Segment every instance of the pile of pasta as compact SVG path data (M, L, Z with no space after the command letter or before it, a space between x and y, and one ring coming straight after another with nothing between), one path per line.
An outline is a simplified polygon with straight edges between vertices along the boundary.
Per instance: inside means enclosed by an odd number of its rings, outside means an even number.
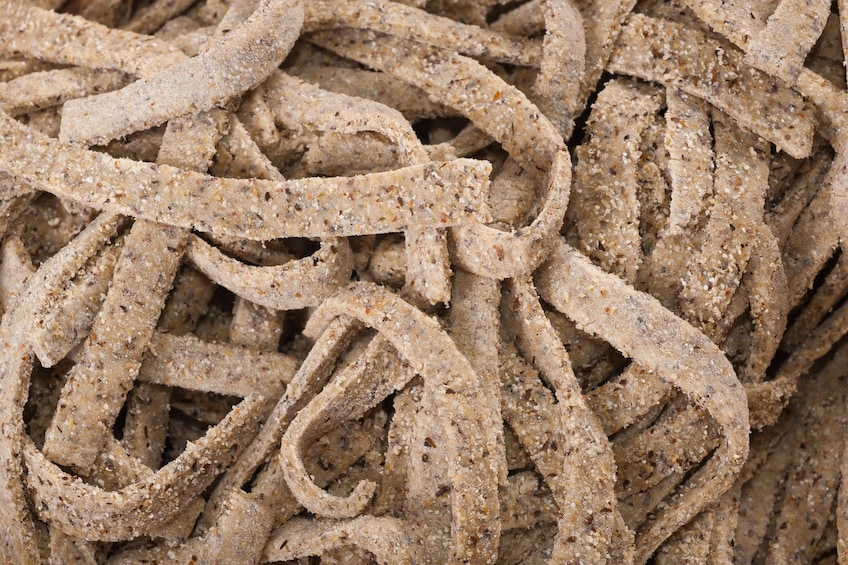
M827 0L404 0L0 0L0 554L3 562L27 564L489 563L848 563L848 465L845 378L848 373L848 259L842 247L848 234L848 4Z

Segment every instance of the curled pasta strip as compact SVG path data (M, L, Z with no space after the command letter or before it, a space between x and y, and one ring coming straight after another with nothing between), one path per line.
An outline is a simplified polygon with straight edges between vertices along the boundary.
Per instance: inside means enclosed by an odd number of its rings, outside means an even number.
M507 307L507 327L526 359L532 359L542 378L554 391L557 402L555 410L560 412L559 423L563 430L564 445L559 446L562 471L549 479L549 485L560 507L559 530L551 558L553 562L571 562L581 557L601 563L608 562L611 546L622 540L615 540L617 523L621 519L615 490L616 466L611 446L597 418L588 407L583 397L582 390L574 374L566 351L543 311L529 277L514 278L508 283L504 295L504 303ZM624 537L633 536L625 527ZM587 475L592 477L591 481L584 480ZM577 543L566 540L577 539Z
M374 100L399 111L407 120L411 121L455 114L456 113L443 105L429 101L423 91L387 74L359 69L307 65L289 69L292 74L329 91Z
M328 92L282 73L275 73L265 84L269 96L275 99L273 109L278 119L292 129L300 129L305 124L323 131L346 133L369 131L385 136L396 145L400 154L399 159L402 164L413 165L430 161L427 153L409 123L396 111L376 102ZM419 294L430 303L448 301L450 293L450 271L446 235L443 230L411 228L406 230L407 246L407 288Z
M543 173L549 169L556 153L564 149L564 143L550 122L521 92L475 61L452 52L395 37L351 30L339 30L332 33L314 33L309 36L310 41L371 67L401 79L422 89L432 98L458 111L499 142L526 169L533 174ZM468 78L455 80L459 76Z
M636 563L644 563L667 537L730 487L747 457L749 424L748 411L744 390L722 352L705 336L666 310L654 299L631 288L612 275L605 274L565 243L559 240L545 265L536 273L535 280L541 297L592 333L601 336L621 351L679 388L696 404L705 408L718 424L722 435L721 443L705 465L675 492L667 509L661 510L645 524L637 536ZM605 313L600 320L596 315L597 311Z
M484 463L488 453L496 452L497 441L494 431L486 425L487 419L473 407L481 385L469 362L457 350L451 339L439 327L437 322L387 290L370 283L354 283L324 302L307 324L306 335L314 335L339 315L351 316L378 330L410 365L415 372L432 381L436 405L448 444L445 449L452 489L451 562L469 560L483 562L496 553L498 535L497 470Z
M322 240L321 247L313 256L291 261L279 266L264 267L247 265L235 259L230 258L198 237L191 236L187 250L188 260L201 272L217 283L253 303L280 310L290 310L319 305L323 300L349 281L353 266L353 257L348 242L343 239Z
M301 31L302 11L298 0L263 0L249 18L220 41L214 43L206 52L186 61L178 63L162 72L143 78L117 91L67 102L64 106L60 139L92 145L100 144L134 131L140 131L161 123L172 117L205 111L261 83L283 60ZM219 77L202 89L193 88L194 77ZM159 92L169 92L170 96L159 104L135 103L139 101L156 100ZM93 120L90 116L112 115L112 120Z
M23 452L28 471L27 483L40 517L61 526L66 533L91 540L116 541L144 535L171 517L196 495L200 494L219 472L236 457L239 448L252 434L258 423L260 415L261 397L253 395L234 408L221 423L210 430L204 437L190 445L178 458L155 473L119 491L105 491L82 482L53 465L31 442L25 441Z
M22 454L26 435L23 425L23 411L35 357L27 341L27 326L35 319L40 308L49 307L49 301L41 299L56 294L63 283L74 275L96 251L105 244L117 228L119 218L109 213L98 217L69 244L48 260L30 278L30 284L12 308L4 314L0 328L0 384L6 393L0 397L0 432L0 504L4 510L0 515L0 532L4 533L4 550L10 559L29 565L39 563L36 531L25 495Z
M400 519L389 517L362 516L351 520L340 520L295 518L275 530L268 542L263 555L265 561L287 561L314 555L320 555L327 550L348 545L355 545L368 551L376 557L378 563L389 565L399 565L415 563L421 556L417 555L414 539L408 533L408 526Z
M204 521L211 523L220 511L222 505L231 492L241 488L254 474L257 468L267 460L279 443L286 430L299 411L323 388L330 377L337 359L350 343L358 329L353 320L343 317L332 322L318 338L307 356L286 388L285 392L273 408L257 435L231 467L226 472L211 495L204 516Z
M108 208L140 218L181 227L261 240L289 237L337 236L398 231L412 227L446 227L475 219L488 220L488 210L484 202L490 168L488 163L469 159L416 165L397 170L348 178L319 178L279 181L248 179L222 179L169 166L113 158L101 153L70 147L35 133L4 114L0 116L0 153L4 170L22 177L38 188L98 208ZM416 186L415 199L401 186ZM161 197L151 200L145 196L152 191ZM345 194L346 202L339 202L338 194Z
M530 40L503 35L475 26L464 24L448 18L437 16L416 8L384 0L317 0L306 4L304 28L311 31L335 27L344 27L368 29L400 37L415 36L418 41L440 47L455 50L466 55L503 63L525 66L538 66L541 55L538 43Z
M555 154L547 181L548 185L547 197L544 207L530 225L509 233L490 228L482 224L470 224L451 230L452 256L459 265L476 274L497 279L503 279L531 272L544 260L549 243L557 234L562 225L565 211L568 202L571 176L570 158L566 151Z
M452 254L455 263L474 274L500 279L532 271L544 258L545 243L560 229L568 199L570 180L570 158L560 136L552 125L524 95L472 60L456 54L392 37L379 37L381 49L370 48L376 36L352 32L312 34L311 39L320 45L402 79L425 90L436 100L459 111L506 148L518 162L533 175L548 173L545 205L533 223L512 233L501 232L483 225L471 223L451 232ZM455 76L469 77L463 80L452 80Z
M376 337L371 342L364 353L342 371L314 398L297 414L282 439L280 464L291 492L306 508L316 515L334 518L350 518L359 513L370 500L376 488L376 483L360 482L351 494L345 497L334 496L319 488L310 478L302 457L303 453L310 444L343 421L359 418L368 410L393 392L402 388L415 375L410 371L403 369L402 362L384 338Z
M428 161L425 151L411 126L399 112L374 101L328 91L281 72L274 72L264 84L271 109L277 120L289 129L296 130L312 127L318 130L352 134L364 131L380 133L398 146L402 153L401 161L406 164L422 163Z

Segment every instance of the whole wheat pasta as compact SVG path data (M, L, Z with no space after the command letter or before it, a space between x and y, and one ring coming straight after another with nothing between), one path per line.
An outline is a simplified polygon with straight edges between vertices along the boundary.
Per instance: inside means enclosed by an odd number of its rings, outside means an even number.
M504 518L502 524L503 532L514 529L527 529L539 523L555 521L556 505L550 494L535 472L531 471L524 471L510 476L506 485L501 487L499 491L499 498L501 505L501 514Z
M432 159L439 159L441 154L452 155L456 158L469 156L482 150L492 144L493 140L489 135L472 124L470 124L464 128L452 139L434 146L425 146L425 148Z
M275 73L265 84L269 96L275 101L273 108L279 120L290 127L302 127L304 122L319 129L347 133L362 131L373 131L385 136L399 146L401 163L409 165L426 162L428 158L410 125L395 111L373 102L327 92L281 73ZM414 244L416 249L424 252L408 257L407 282L410 288L431 303L448 301L449 295L449 269L445 233L436 231L411 229L407 232L408 250ZM298 122L294 121L294 108L299 108ZM335 111L328 111L331 106Z
M39 8L25 5L17 0L4 0L3 11L6 15L0 33L4 40L1 53L5 56L24 56L61 64L77 65L83 67L118 70L140 76L150 75L158 68L183 60L185 56L177 49L160 40L134 33L114 30L77 16L56 13ZM43 29L51 29L61 40L57 43L43 41Z
M66 356L70 350L85 339L93 324L121 251L121 245L108 245L65 285L62 293L51 300L51 308L43 309L30 334L30 341L42 365L46 367L53 366Z
M500 228L505 229L509 226L522 224L530 213L534 198L535 188L534 179L513 159L509 158L505 162L499 173L492 181L490 191L489 203L495 225Z
M121 442L126 448L129 455L136 458L147 467L155 469L160 467L168 431L167 420L170 410L171 390L166 387L145 383L137 382L128 397L125 406L125 418Z
M0 560L17 563L261 562L276 557L353 564L392 560L481 563L698 561L703 563L837 560L841 522L837 486L842 414L836 374L823 372L837 366L846 323L843 240L848 201L841 188L847 139L840 9L817 2L803 18L788 17L804 4L793 0L531 2L432 0L323 0L316 4L262 0L122 3L112 0L0 1L0 85L8 110L0 118L0 297L5 317L0 328ZM106 409L101 430L80 446L91 462L59 469L40 452L58 411L102 413L102 401L67 408L61 390L85 368L121 406ZM172 263L160 279L147 271L114 278L128 236L144 225L159 235L144 256ZM265 53L229 86L219 63L243 64L233 40ZM108 307L123 290L157 314L137 320ZM264 8L285 26L248 37ZM122 361L100 372L86 339ZM137 120L124 139L99 140L126 115ZM75 126L89 127L89 149L65 139ZM135 106L100 114L100 101L111 99ZM776 45L774 30L793 28L791 44ZM191 258L166 247L187 240ZM626 259L606 262L626 239ZM84 119L73 112L89 103L98 111ZM205 65L204 75L178 76L183 69ZM150 91L152 83L191 90ZM615 146L595 139L606 128ZM625 83L631 96L609 97ZM204 112L188 107L204 97ZM115 501L130 515L106 508ZM156 297L143 288L162 284Z
M0 250L0 311L4 312L9 309L25 289L30 278L36 270L27 251L18 237L13 236L5 239Z
M545 26L545 20L539 0L530 0L530 1L515 7L515 8L502 14L488 26L493 30L505 34L521 36L530 36L538 33L544 30Z
M39 269L37 283L28 287L27 292L29 305L25 306L32 315L31 330L35 335L44 330L43 324L52 317L53 313L59 310L58 305L62 299L61 290L93 256L103 249L114 236L122 218L108 213L101 215L93 222L61 252L55 255ZM51 365L49 352L38 347L40 341L36 339L33 346L34 351L47 367Z
M102 448L140 366L143 350L154 328L178 265L182 244L175 230L145 222L136 222L127 236L122 254L115 267L115 275L79 361L69 376L51 427L46 434L44 450L52 460L84 470L89 469L98 451ZM95 372L103 376L95 380L92 376ZM164 254L159 249L166 249L170 252Z
M547 245L562 225L564 211L569 197L570 169L567 164L570 159L566 152L560 152L555 156L548 179L548 190L545 205L530 225L509 233L478 224L472 224L451 230L452 250L452 257L461 267L475 274L498 279L507 278L532 271L545 257Z
M326 488L346 473L357 461L371 453L378 442L371 425L361 426L354 422L347 422L318 439L315 445L322 449L312 449L305 457L305 465L318 488ZM276 524L285 523L299 513L303 508L288 488L279 454L260 470L250 492L269 502L275 515Z
M615 525L618 514L616 495L614 491L616 468L611 447L599 423L583 401L581 390L571 369L567 354L546 318L528 278L512 279L503 296L511 315L506 324L527 359L531 359L540 371L540 377L554 390L560 415L557 427L563 427L565 434L560 438L562 452L563 482L555 487L549 484L560 507L559 532L554 544L552 559L569 561L579 557L604 563L608 558L609 546L613 544ZM587 473L583 466L592 460L592 481L582 480ZM564 502L566 491L571 503ZM568 542L573 536L578 542Z
M713 203L709 211L710 216L704 227L704 240L685 277L680 297L680 308L686 318L698 321L708 335L714 334L714 327L723 316L730 300L740 284L757 237L756 233L762 221L765 195L768 179L767 149L759 138L741 131L716 115L714 120L716 163Z
M672 410L668 408L646 431L624 441L613 441L619 478L619 491L623 497L652 488L670 475L685 473L688 469L697 464L716 447L718 440L715 427L703 410L695 409L691 410L685 409ZM666 437L679 438L672 444L668 444Z
M90 144L100 144L125 134L157 125L173 116L205 111L257 85L282 61L299 33L301 22L299 3L293 0L284 2L261 2L250 18L207 51L189 60L175 64L167 70L151 75L114 92L71 101L65 105L60 136L62 140ZM207 84L207 89L191 89L191 76L219 77ZM133 106L133 101L153 100L160 92L170 92L170 97L161 100L161 104L141 103ZM97 114L113 115L117 117L108 123L91 121L88 117ZM285 34L277 33L274 41L256 41L257 37L267 36L275 31L284 30ZM134 107L134 112L125 112L128 106Z
M741 483L737 481L721 498L714 506L715 521L711 537L708 563L715 565L732 562L735 545L734 538L739 511L739 503L741 491Z
M685 480L685 475L681 473L676 473L670 475L652 488L620 500L620 507L622 515L628 527L636 531L646 523L648 519L675 490Z
M52 559L66 563L78 563L82 565L96 565L97 561L95 557L94 549L90 543L74 538L63 533L55 527L51 527L49 532L50 538L49 554Z
M797 158L806 157L810 152L815 124L813 111L798 94L757 71L752 71L743 64L741 53L698 32L668 21L663 21L640 15L631 15L623 30L608 67L610 71L628 74L674 87L704 99L734 118L739 125L756 133Z
M667 232L674 233L687 227L698 221L707 205L705 200L713 191L713 177L714 165L712 143L709 130L710 120L708 109L703 102L676 89L668 88L666 94L667 105L665 145L669 153L668 167L672 191L667 228Z
M280 396L286 383L291 380L296 370L296 361L291 356L273 351L260 351L224 344L206 343L191 335L177 336L156 332L151 338L148 352L139 371L138 378L145 381L193 390L212 392L244 398L255 392L274 399Z
M539 103L541 108L552 121L564 139L570 138L573 128L573 120L580 108L578 98L581 85L583 81L586 59L586 41L582 17L574 2L569 0L561 2L552 2L541 0L541 5L545 20L545 35L539 73L534 84L534 93L540 98Z
M791 86L795 81L808 54L823 31L830 12L830 3L812 0L783 0L765 22L765 26L753 37L747 41L745 61L783 80Z
M479 399L489 420L489 424L496 433L497 448L489 454L489 461L498 468L498 484L504 486L508 473L503 434L503 419L501 413L500 388L498 384L498 348L500 323L498 312L501 300L499 281L476 276L458 269L453 280L451 307L447 317L449 333L460 351L469 361L474 369L481 377L481 393Z
M452 422L452 426L444 426L445 453L450 453L448 477L452 485L451 560L485 560L496 551L499 528L493 503L497 500L497 471L489 466L478 466L474 462L486 460L482 452L496 452L497 440L494 430L486 427L486 419L471 408L472 399L480 394L480 379L446 334L442 333L434 321L388 292L368 283L352 283L348 288L328 299L310 320L305 332L314 334L339 314L353 315L380 330L416 372L433 381L436 406L442 416ZM393 312L395 316L376 315L377 304ZM414 343L428 343L428 350L422 352L413 347Z
M317 487L310 478L301 456L310 444L342 421L356 419L391 393L402 388L413 375L411 372L395 369L392 365L402 363L395 352L388 348L384 338L374 338L360 358L342 371L297 414L283 436L280 461L288 486L299 502L316 515L333 518L351 518L357 515L369 501L376 488L376 484L363 482L357 485L348 497L336 497Z
M710 554L712 532L715 524L715 514L713 510L709 509L703 511L690 522L679 529L658 549L655 558L656 565L669 565L675 563L706 563Z
M365 48L366 36L349 34L347 40L337 34L313 36L313 40L374 67L380 68L426 90L440 102L455 108L471 118L481 129L503 143L507 150L518 151L517 142L527 136L531 139L538 135L549 142L538 148L531 146L526 158L514 155L531 172L551 170L545 206L531 226L515 237L473 224L453 237L461 242L454 244L454 259L459 265L476 274L500 278L535 267L541 259L540 246L530 245L548 237L560 227L563 208L567 200L567 168L561 165L563 157L555 158L554 154L561 148L562 141L548 121L516 90L464 57L388 37L381 38L386 48L376 51ZM510 103L529 115L530 121L526 124L520 120L496 120L480 112L481 105L474 104L478 101L499 101L503 104ZM455 74L462 76L481 76L471 91L463 83L447 81L447 77ZM416 58L431 60L431 65L423 70L414 62ZM507 131L507 122L514 133Z
M744 370L739 372L743 383L763 381L767 369L778 349L780 344L779 336L784 336L789 312L787 276L784 270L777 241L767 226L760 226L755 249L748 263L748 271L742 281L750 307L750 314L754 327L751 346Z
M296 518L276 529L266 547L263 558L268 561L285 561L311 555L319 555L327 549L349 544L356 545L371 552L380 564L405 564L414 563L417 556L414 540L410 538L407 528L401 519L389 517L362 516L351 520L311 520L307 518Z
M124 4L116 0L90 0L82 4L82 8L80 13L85 19L113 27L123 22L127 18L132 7Z
M140 535L169 518L190 499L190 495L200 493L215 475L197 467L202 462L220 470L236 455L236 451L228 448L244 441L257 422L259 401L257 395L247 399L203 439L188 447L180 457L154 474L117 492L106 492L76 480L51 463L30 443L25 442L23 452L28 470L27 481L34 498L38 502L41 516L62 525L65 532L95 540L119 540ZM138 511L148 507L149 511Z
M447 562L451 560L452 500L451 480L449 476L449 459L444 450L438 448L446 445L449 440L445 438L444 427L440 420L434 387L428 387L422 382L416 400L416 409L413 419L410 435L408 464L406 468L406 487L404 499L404 515L412 531L423 543L422 552L438 562ZM493 524L498 529L502 528L499 520Z
M704 407L716 421L723 436L721 443L705 465L679 489L673 498L676 506L673 511L659 513L637 535L636 562L644 562L662 541L681 524L685 522L730 486L747 456L748 446L748 415L742 388L726 359L707 338L663 309L654 299L636 292L614 277L599 271L563 242L557 242L547 262L534 277L542 297L591 331L601 336L648 368L654 369L660 378L674 378L674 384L679 387L697 404ZM680 365L664 348L670 346L688 351L681 356L690 359L688 369L695 373L679 373ZM614 325L602 324L589 313L589 303L593 312L603 312L618 322ZM675 337L673 342L654 342L660 332L673 332ZM708 373L720 385L707 387L702 380ZM629 336L618 335L625 323L635 331ZM638 328L651 328L652 334L642 334ZM581 288L569 287L578 279L582 281ZM699 496L692 496L696 484ZM682 346L687 340L692 346ZM588 280L595 283L587 287Z
M274 352L278 348L283 329L285 317L285 312L257 305L237 296L233 309L233 317L230 329L230 343L251 349Z
M388 73L423 89L434 99L458 111L499 142L532 174L548 170L556 152L563 148L563 142L551 124L525 96L473 60L451 52L390 36L344 30L333 33L312 33L309 40L376 69ZM492 103L507 116L503 117L488 107ZM542 139L542 143L533 146L528 141ZM459 81L451 80L453 76L464 77ZM372 45L378 41L380 49L374 49ZM426 67L419 63L425 60L429 62Z
M258 178L281 181L285 179L280 172L258 146L242 123L235 116L230 116L229 128L218 143L215 158L215 162L210 168L210 172L216 175L240 178Z
M541 55L538 43L510 36L506 36L475 26L465 24L443 17L435 16L420 9L384 0L370 0L366 2L359 0L319 0L305 5L304 18L304 27L309 31L340 27L367 29L401 37L415 36L418 41L440 47L452 49L468 56L516 65L531 66L538 65Z
M137 10L130 19L122 24L122 28L134 32L142 34L150 34L157 31L167 22L178 16L189 8L192 3L185 0L156 0L149 5Z
M426 155L410 124L396 111L379 103L364 99L330 92L283 73L274 72L264 85L271 109L278 121L289 129L312 127L318 130L335 131L342 133L356 133L362 131L371 131L381 134L396 144L402 152L402 162L407 165L427 161Z
M383 479L379 483L371 507L372 511L378 515L402 511L406 489L407 470L410 460L410 444L412 440L413 422L415 411L416 393L421 391L419 385L408 386L394 397L392 405L394 414L388 429L384 459Z
M221 179L168 166L117 160L102 154L79 149L73 150L47 138L37 137L9 117L3 120L3 142L0 152L6 170L29 180L37 186L95 207L113 208L140 218L183 227L263 240L279 237L339 236L390 231L416 226L446 227L473 218L488 219L488 212L481 201L489 168L488 164L465 159L407 167L398 170L343 179L307 179L282 182L258 180ZM340 203L336 196L339 192L361 203L356 207ZM415 186L415 198L403 199L409 192L399 187ZM156 190L160 197L152 200L143 197L146 190ZM458 194L464 206L455 209ZM362 205L369 200L375 200L373 207ZM234 211L232 204L240 201L240 206ZM41 166L45 163L51 164L47 171Z
M615 80L606 84L596 100L586 126L587 140L576 149L578 163L574 172L574 186L567 216L577 225L578 247L607 271L617 274L629 282L635 282L643 254L639 229L640 206L635 168L640 155L641 134L659 110L662 103L661 93L655 88L644 87L627 80Z
M782 247L782 255L787 278L788 293L787 297L790 306L797 305L813 282L816 276L833 254L839 244L840 235L837 226L832 193L842 184L841 179L845 173L842 163L847 160L838 152L819 190L801 214Z
M267 266L272 267L284 264L292 260L293 256L282 241L259 241L227 236L205 234L212 247L218 249L226 256L254 266Z
M238 118L246 127L259 146L267 147L280 143L281 135L274 121L274 116L266 100L263 85L259 85L244 96L238 111Z
M430 101L421 90L385 73L341 67L331 67L308 65L291 69L292 74L323 89L342 94L374 100L399 111L407 120L414 122L422 119L448 116L454 113L443 105Z
M193 538L176 547L162 544L151 547L130 547L111 556L106 562L110 565L135 565L152 561L177 561L232 562L236 560L244 560L248 563L259 562L266 538L264 534L265 524L270 523L270 516L260 503L248 495L236 493L227 502L227 509L220 522L215 524L205 535Z
M845 427L844 413L837 408L845 404L842 392L842 364L837 365L831 364L804 382L796 396L798 400L808 400L799 409L799 425L803 430L803 450L796 454L796 459L790 466L784 489L782 502L776 510L777 528L767 556L769 562L812 560L815 540L820 537L827 523L827 514L836 495L836 489L839 482L839 471L842 445L831 440ZM836 358L845 361L844 353Z
M227 471L211 495L206 510L207 522L212 522L220 511L221 506L231 492L242 487L254 474L257 468L264 463L278 445L284 433L299 410L322 389L331 375L336 359L349 344L356 332L356 325L349 317L333 321L315 341L307 356L286 388L285 392L263 424L259 432L246 448L243 453Z
M591 391L587 395L586 402L599 419L606 434L611 435L631 425L640 417L648 413L651 409L669 396L669 388L649 370L632 362L621 374Z
M802 440L795 434L790 434L797 438L793 441L781 440L779 450L771 454L754 477L743 485L740 497L740 512L735 535L734 562L751 563L763 538L766 534L775 503L780 491L779 484L783 477L789 464L792 453Z
M310 257L290 261L282 265L269 267L251 266L230 258L217 249L196 236L190 236L187 251L187 258L198 270L214 281L253 303L280 310L292 310L309 306L316 306L349 280L352 267L352 257L348 241L341 239L326 239L320 250Z
M2 96L2 109L8 113L15 116L61 104L67 100L116 89L126 84L128 77L123 73L116 71L95 70L79 67L78 68L56 69L39 73L31 73L8 82L0 83L0 96Z

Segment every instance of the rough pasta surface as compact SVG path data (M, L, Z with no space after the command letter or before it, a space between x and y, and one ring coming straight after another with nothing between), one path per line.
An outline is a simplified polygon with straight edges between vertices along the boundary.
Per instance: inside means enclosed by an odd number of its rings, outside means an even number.
M848 563L848 340L848 79L848 1L792 0L0 0L0 563L109 564L650 564Z

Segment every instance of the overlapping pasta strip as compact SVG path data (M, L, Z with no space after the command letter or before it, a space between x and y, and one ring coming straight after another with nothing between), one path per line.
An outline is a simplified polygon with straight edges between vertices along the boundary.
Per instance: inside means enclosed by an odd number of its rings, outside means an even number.
M846 2L634 0L413 0L229 1L0 0L0 446L0 561L14 563L260 563L284 560L330 563L672 563L831 562L844 557L843 337L848 329L846 235Z
M445 227L474 218L488 219L488 213L481 201L489 166L475 161L462 160L413 166L395 171L342 179L306 179L281 182L257 180L221 179L168 166L113 159L104 154L83 150L72 150L52 140L35 134L9 118L2 118L3 132L0 158L13 167L10 171L30 180L40 188L100 209L111 209L145 219L182 227L263 240L279 237L305 237L330 233L340 236L399 230L416 226ZM374 206L340 205L338 194L361 203L371 200ZM418 186L421 190L405 200L406 191L401 186ZM155 191L161 198L152 200L145 197L147 191ZM457 196L463 206L456 209Z
M449 480L451 484L452 515L450 561L455 562L486 562L496 553L500 527L497 517L497 466L477 465L475 461L487 461L487 454L497 452L496 432L486 425L486 418L471 407L482 386L478 376L447 335L442 333L434 321L395 296L373 285L358 282L330 298L309 322L313 329L325 327L333 317L342 314L354 316L381 332L410 364L413 369L425 378L434 380L433 391L443 428L442 433L435 441L446 445ZM422 352L414 346L419 343L426 343L429 349Z
M102 144L112 139L159 124L173 116L206 111L257 85L278 65L289 51L299 32L301 23L299 2L289 0L278 2L261 2L254 13L225 39L212 45L208 51L189 60L179 63L160 73L150 75L117 91L70 101L64 106L61 136L62 140L84 143L91 145ZM218 80L206 84L204 89L191 88L192 76L218 76ZM102 113L111 114L122 118L108 122L92 120L88 117ZM169 98L155 100L158 93L169 92ZM256 37L273 39L257 41ZM133 112L127 112L127 107L133 107Z
M623 30L609 64L609 70L659 82L677 88L706 100L731 116L743 127L756 133L797 158L807 157L811 149L815 113L798 94L763 74L743 65L741 53L682 25L641 15L631 15Z
M637 535L636 562L644 562L671 533L729 488L747 456L748 446L748 415L744 392L729 364L713 343L690 326L664 310L655 300L628 287L618 279L595 268L565 243L559 241L548 260L535 277L541 296L587 329L603 337L662 378L667 379L684 391L696 404L703 406L718 423L723 434L722 443L706 464L675 493L673 506L654 517ZM609 321L602 323L590 315L590 311L603 312ZM622 331L625 326L635 329L629 336Z

